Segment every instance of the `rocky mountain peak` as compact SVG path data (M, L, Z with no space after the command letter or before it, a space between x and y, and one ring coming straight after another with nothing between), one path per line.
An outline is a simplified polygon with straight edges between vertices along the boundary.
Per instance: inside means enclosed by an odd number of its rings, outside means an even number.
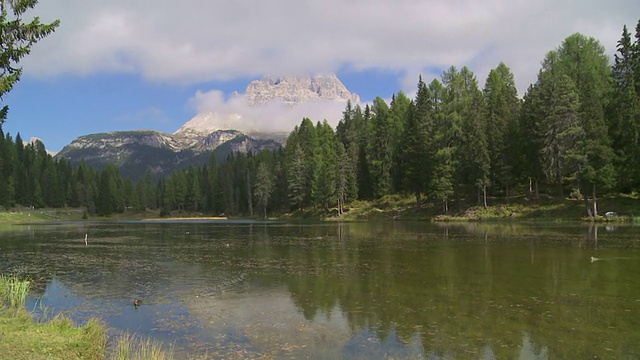
M291 113L287 107L275 111L273 106L268 113L262 114L259 109L272 101L285 103L290 108L304 103L321 102L343 102L350 101L354 103L360 103L359 95L350 92L335 74L320 74L320 75L268 77L253 81L247 86L244 94L232 94L234 106L230 108L224 104L218 109L196 115L173 134L189 139L197 140L213 132L221 130L237 130L247 134L253 134L259 131L266 133L264 128L257 129L250 125L250 119L254 119L258 116L264 116L265 120L292 117ZM315 114L311 113L305 115L313 118Z
M286 104L292 106L301 103L322 100L340 100L345 101L350 100L356 103L360 102L359 96L350 92L335 74L320 74L322 75L304 76L284 76L275 78L265 77L261 80L252 81L247 87L245 91L245 95L249 105L254 106L264 104L274 99L280 99Z

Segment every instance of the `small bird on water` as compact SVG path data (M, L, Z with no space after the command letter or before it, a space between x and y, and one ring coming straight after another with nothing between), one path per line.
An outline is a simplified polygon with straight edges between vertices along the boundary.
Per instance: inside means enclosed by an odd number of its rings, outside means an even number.
M592 263L599 260L597 257L593 257L593 255L590 259L590 260Z
M134 300L133 301L134 308L135 306L136 308L140 306L142 303L143 302L139 299L136 299Z

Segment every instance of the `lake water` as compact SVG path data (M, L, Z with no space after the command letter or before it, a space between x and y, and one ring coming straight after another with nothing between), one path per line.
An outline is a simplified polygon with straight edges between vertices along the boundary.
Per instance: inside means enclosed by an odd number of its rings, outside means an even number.
M419 222L384 222L299 224L240 221L183 222L89 222L4 226L0 231L0 273L27 276L35 282L27 307L41 317L63 312L81 323L94 316L102 318L114 332L125 330L173 344L177 358L276 359L614 359L640 358L640 226L595 226L587 224L507 223L434 224ZM133 298L143 300L138 309L132 305Z

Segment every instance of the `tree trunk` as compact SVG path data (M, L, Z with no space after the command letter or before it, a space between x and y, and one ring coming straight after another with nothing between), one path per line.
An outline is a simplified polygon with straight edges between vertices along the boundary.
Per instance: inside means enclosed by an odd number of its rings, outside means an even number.
M253 212L252 195L252 189L249 170L247 170L246 176L247 188L247 192L248 208L250 215L253 216Z
M596 193L596 186L597 185L593 184L592 192L593 198L593 216L596 217L598 216L597 200Z
M506 186L506 200L507 204L510 204L510 189L508 183Z
M561 197L559 198L564 198L564 194L562 180L559 178L557 181L558 191L558 195Z
M585 209L586 213L589 218L591 218L593 217L590 206L589 205L588 196L583 196Z
M487 186L485 185L483 185L483 202L485 210L487 207L488 209L487 198Z
M422 206L422 201L421 194L419 191L415 193L416 201L417 208L420 209Z

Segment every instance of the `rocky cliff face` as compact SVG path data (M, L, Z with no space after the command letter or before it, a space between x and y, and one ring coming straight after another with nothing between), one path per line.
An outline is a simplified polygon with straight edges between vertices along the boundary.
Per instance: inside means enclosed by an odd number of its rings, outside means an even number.
M278 78L274 78L266 77L261 80L257 80L250 83L247 87L245 93L246 98L249 105L254 106L264 104L275 99L279 99L288 105L292 106L306 102L327 100L330 101L340 100L345 101L349 100L355 103L360 103L359 96L348 91L342 82L337 78L335 74L329 74L325 75L303 76L286 76Z

